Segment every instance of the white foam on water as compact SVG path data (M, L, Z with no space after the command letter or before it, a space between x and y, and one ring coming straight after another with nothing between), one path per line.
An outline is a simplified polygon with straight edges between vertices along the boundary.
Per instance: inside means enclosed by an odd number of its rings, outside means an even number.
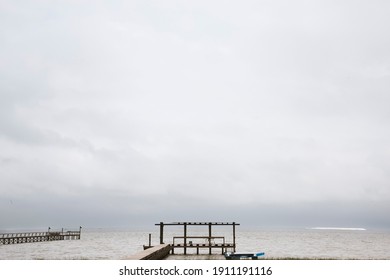
M364 231L367 229L363 228L352 228L336 227L313 227L309 229L318 230L341 230L358 231Z

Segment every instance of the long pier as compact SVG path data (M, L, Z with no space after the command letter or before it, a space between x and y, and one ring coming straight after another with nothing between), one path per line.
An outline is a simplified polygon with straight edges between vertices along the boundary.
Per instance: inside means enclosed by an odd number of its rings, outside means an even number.
M81 239L81 226L78 231L64 231L63 229L60 231L50 231L50 227L47 232L35 232L13 233L0 233L0 245L20 244L23 243L43 242L48 241L71 240Z

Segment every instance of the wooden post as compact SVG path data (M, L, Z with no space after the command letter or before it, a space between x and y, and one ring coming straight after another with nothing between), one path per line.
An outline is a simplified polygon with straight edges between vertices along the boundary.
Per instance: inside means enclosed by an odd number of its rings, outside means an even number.
M163 222L160 222L160 244L164 244L163 239L163 230L164 226Z
M210 256L212 252L211 245L212 230L212 225L213 224L209 223L209 239L208 237L209 241L209 254Z
M184 255L186 255L187 251L187 224L185 221L184 226Z
M236 225L234 221L233 223L233 252L237 251L236 250Z
M149 247L151 247L151 234L149 234Z

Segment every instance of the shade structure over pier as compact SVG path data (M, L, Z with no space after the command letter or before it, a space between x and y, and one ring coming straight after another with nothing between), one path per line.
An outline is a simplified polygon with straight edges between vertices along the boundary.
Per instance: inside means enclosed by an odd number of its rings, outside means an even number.
M210 255L212 254L212 249L217 248L221 249L222 254L229 249L235 253L236 247L236 226L239 226L240 224L233 222L171 222L167 223L161 222L155 225L160 227L160 244L165 244L164 239L164 226L178 226L183 227L183 236L174 236L171 244L172 252L173 254L175 248L183 248L185 254L187 254L187 249L191 248L195 248L198 255L200 250L198 249L207 248ZM232 226L232 242L226 242L226 238L223 236L217 236L213 235L213 226ZM207 228L207 236L206 234L194 236L195 235L188 235L188 228L193 226L202 226ZM203 238L204 242L198 242L198 240L202 240Z

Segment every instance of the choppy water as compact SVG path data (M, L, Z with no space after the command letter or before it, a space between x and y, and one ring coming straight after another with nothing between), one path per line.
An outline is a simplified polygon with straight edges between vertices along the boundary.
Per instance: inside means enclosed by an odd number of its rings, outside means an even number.
M267 258L319 258L342 259L390 259L390 231L375 231L315 230L311 229L293 230L245 230L239 229L237 233L237 251L248 251L253 252L264 251ZM0 259L6 260L17 259L23 260L46 259L122 259L141 250L143 244L147 244L150 231L144 230L83 230L81 240L58 241L9 245L0 245ZM181 235L182 233L168 232L164 239L166 243L170 243L173 235ZM227 241L231 241L231 233L227 231L214 234L226 236ZM158 244L158 232L152 232L152 240L154 244Z

